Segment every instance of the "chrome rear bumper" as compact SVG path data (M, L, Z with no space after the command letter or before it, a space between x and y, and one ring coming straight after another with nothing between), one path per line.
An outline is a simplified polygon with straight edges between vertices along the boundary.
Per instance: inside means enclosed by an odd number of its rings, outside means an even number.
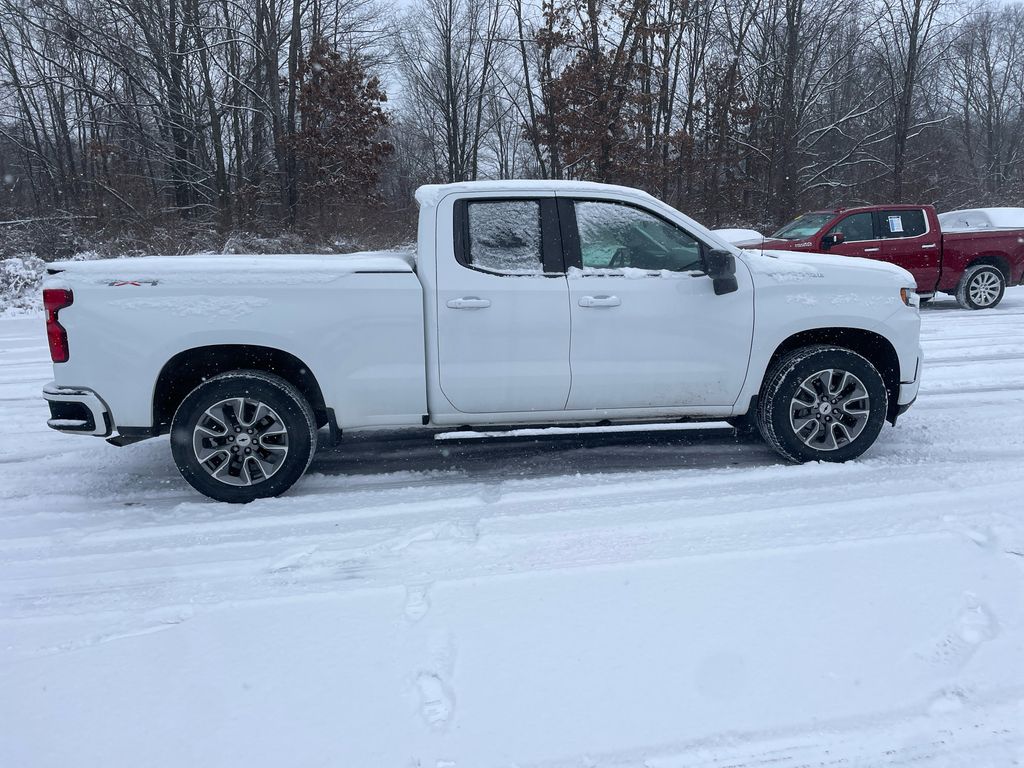
M113 425L109 409L103 401L95 392L88 388L59 386L51 382L43 388L43 397L48 401L51 417L47 421L47 426L60 432L106 437L112 433Z

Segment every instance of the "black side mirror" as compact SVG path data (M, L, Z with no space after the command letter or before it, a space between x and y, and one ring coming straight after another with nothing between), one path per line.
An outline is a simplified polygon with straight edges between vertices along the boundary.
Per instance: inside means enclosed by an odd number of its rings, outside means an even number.
M823 236L821 245L822 249L826 251L836 245L842 244L845 240L845 236L841 231Z
M734 255L730 252L725 250L709 250L705 256L705 272L712 279L715 295L721 295L733 292L738 290L738 284L735 274L736 268Z

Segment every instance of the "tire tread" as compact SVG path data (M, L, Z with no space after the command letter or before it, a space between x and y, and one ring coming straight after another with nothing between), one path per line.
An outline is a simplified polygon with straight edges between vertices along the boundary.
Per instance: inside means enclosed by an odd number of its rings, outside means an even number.
M775 406L776 396L787 376L806 360L817 355L837 353L853 355L877 373L875 366L864 356L845 347L822 344L816 344L795 349L779 358L770 369L764 380L758 401L757 416L757 427L766 443L786 460L793 463L802 463L807 460L792 450L779 436L774 425ZM883 385L885 399L882 404L883 414L888 410L888 392Z
M236 379L242 379L249 382L257 382L274 389L293 403L301 414L308 430L310 449L305 463L295 480L305 474L315 454L317 445L317 429L315 415L312 408L300 390L287 380L280 376L266 371L250 369L238 369L213 376L199 384L182 400L175 412L172 422L171 434L172 438L172 455L176 452L175 436L176 426L183 417L183 409L190 407L193 396L203 389ZM269 495L276 495L285 491L293 484L294 480L274 493L259 493L260 485L249 486L257 491L245 494L225 491L221 498L208 492L194 483L191 477L194 472L175 455L175 461L183 477L200 492L217 500L242 503Z
M961 308L972 310L992 309L1000 303L1005 293L1006 279L1001 269L991 263L973 264L965 270L956 288L955 297L958 304ZM979 272L987 269L993 271L998 275L1001 283L1000 294L992 304L984 307L974 305L970 300L967 290L971 279Z

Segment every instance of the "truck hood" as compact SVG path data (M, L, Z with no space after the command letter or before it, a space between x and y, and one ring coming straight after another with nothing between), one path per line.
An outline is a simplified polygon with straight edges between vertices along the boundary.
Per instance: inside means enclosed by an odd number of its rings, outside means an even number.
M359 273L408 273L414 270L414 254L409 251L380 251L333 255L305 254L228 255L202 254L55 262L48 267L49 274L64 273L68 275L115 280L150 280L163 277L201 276L226 273L239 276L257 274L265 276L276 275L300 277L317 275L333 277Z
M906 270L890 263L861 258L802 252L764 250L745 250L742 257L757 278L778 283L796 283L810 281L819 284L831 284L840 290L853 283L864 284L876 284L880 287L916 287L916 282L912 274Z
M783 244L790 241L783 240L778 238L762 237L756 238L753 237L745 239L733 241L729 240L737 247L745 249L761 250L765 248L769 248L774 244Z

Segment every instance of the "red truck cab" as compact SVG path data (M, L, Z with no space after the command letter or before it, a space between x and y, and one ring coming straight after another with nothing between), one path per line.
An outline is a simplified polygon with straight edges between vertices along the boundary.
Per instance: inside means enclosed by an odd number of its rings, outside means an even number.
M919 293L926 299L939 291L955 295L962 306L973 309L993 308L1001 299L1006 286L1024 283L1024 230L963 231L943 234L934 206L908 205L889 205L806 212L761 242L739 243L740 247L767 250L790 250L860 257L886 261L907 269L916 279Z

